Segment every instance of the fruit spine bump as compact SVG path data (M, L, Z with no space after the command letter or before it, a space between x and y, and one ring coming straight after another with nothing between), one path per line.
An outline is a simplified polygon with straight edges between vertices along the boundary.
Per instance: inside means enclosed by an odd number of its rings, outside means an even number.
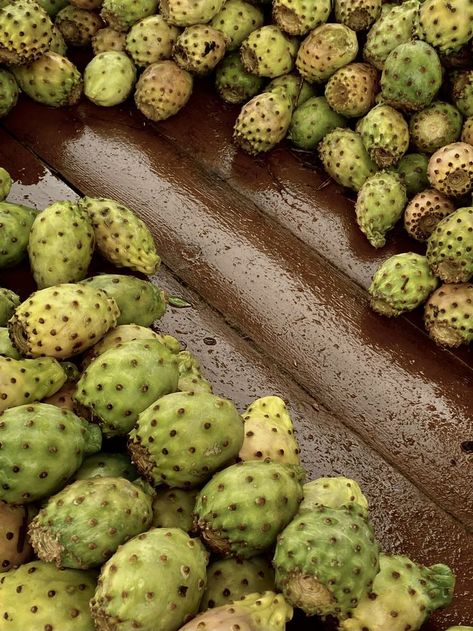
M137 82L134 98L136 106L145 117L153 121L161 121L177 114L187 103L192 93L193 83L192 75L178 66L174 61L166 60L152 64L147 67Z
M156 13L158 4L158 0L141 0L137 2L134 0L104 0L102 6L100 15L107 25L117 31L124 32L128 31L135 23L144 18Z
M220 12L213 17L210 23L212 27L221 31L227 39L227 51L234 51L239 48L245 39L255 30L261 28L264 24L264 17L261 8L243 0L227 0L223 6Z
M337 21L347 26L355 31L363 31L369 29L372 24L377 20L381 12L382 0L335 0L335 16Z
M227 38L221 31L214 28L209 25L194 25L188 27L177 37L176 42L173 48L173 55L174 59L179 66L185 70L199 76L203 76L209 74L223 58L226 50Z
M426 0L420 5L418 30L421 38L434 47L442 54L456 52L473 37L473 6L470 0Z
M153 499L153 515L152 524L154 527L167 528L178 528L190 534L193 528L193 513L196 497L198 493L198 489L183 489L162 487L157 489Z
M180 31L177 27L168 24L161 15L153 15L145 18L133 25L128 33L123 35L126 43L126 51L131 57L136 65L141 68L160 61L171 58L172 54L172 50Z
M426 255L431 269L445 282L455 283L468 282L473 275L473 207L464 207L458 209L439 222L429 238Z
M311 97L296 108L293 114L288 132L288 138L296 147L306 150L314 150L325 135L337 128L342 127L346 125L346 119L332 110L327 102L326 97Z
M357 123L356 130L361 136L363 142L372 160L381 168L388 168L398 163L409 147L410 138L408 124L400 112L388 105L378 104L372 109Z
M40 57L48 51L52 37L53 25L48 15L41 6L32 0L17 0L0 8L0 30L2 37L0 44L0 63L11 65L19 65L29 63Z
M314 29L327 21L331 12L332 6L331 0L320 0L316 3L309 0L274 0L272 8L273 21L285 32L294 36L304 36Z
M436 190L431 188L423 191L415 195L406 207L404 214L404 226L408 234L415 239L421 242L427 241L439 222L447 216L455 211L455 207L452 201L445 195Z
M241 59L246 70L251 73L261 77L274 78L290 72L294 65L294 55L291 40L282 32L280 28L274 25L266 25L252 32L242 44L240 48Z
M197 24L206 24L221 11L225 3L225 0L160 0L160 12L168 23L176 26L185 27Z
M263 85L264 79L246 71L241 60L239 53L235 51L226 56L216 68L215 81L215 86L218 93L221 98L228 103L237 104L246 102L260 92Z
M128 97L132 91L136 82L137 72L132 60L124 52L108 51L95 55L87 65L84 71L84 93L87 98L94 103L102 107L111 107L123 103Z
M432 187L449 196L458 197L470 192L473 190L473 146L462 142L456 142L444 146L436 151L430 158L428 168L428 177Z
M439 287L429 298L425 306L424 315L424 323L431 338L440 346L448 348L456 348L463 344L469 344L473 339L473 284L460 283L458 284L445 284Z
M367 114L375 104L376 95L379 90L379 79L377 70L370 65L365 63L351 63L337 70L330 78L325 87L325 96L330 107L338 113L346 117L354 118L358 118Z
M84 47L89 46L95 33L104 26L102 21L98 15L94 12L69 4L59 11L55 19L55 24L61 33L67 45L73 46Z

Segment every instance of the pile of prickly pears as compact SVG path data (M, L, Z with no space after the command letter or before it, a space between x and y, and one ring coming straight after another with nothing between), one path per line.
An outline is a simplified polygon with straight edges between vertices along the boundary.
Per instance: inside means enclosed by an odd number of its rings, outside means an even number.
M172 336L151 328L170 304L183 307L186 302L169 296L150 281L129 274L107 273L87 277L94 249L117 267L149 274L156 271L160 261L150 229L128 207L111 199L85 197L75 201L57 201L40 212L14 203L0 202L2 233L0 268L10 268L27 256L38 289L22 301L12 288L0 291L0 631L130 631L284 631L296 607L306 614L336 620L340 631L417 631L435 610L450 605L456 580L449 566L439 563L427 568L404 556L382 553L369 517L368 502L356 481L343 477L326 477L307 482L293 423L284 401L277 395L256 399L241 415L232 401L214 394L197 358Z

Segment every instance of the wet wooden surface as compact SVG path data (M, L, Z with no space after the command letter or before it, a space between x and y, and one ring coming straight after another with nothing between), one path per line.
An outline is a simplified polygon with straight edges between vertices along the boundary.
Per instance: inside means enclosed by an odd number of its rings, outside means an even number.
M358 478L370 501L377 533L387 550L402 551L423 563L449 562L458 575L456 601L448 610L437 614L425 629L440 631L451 624L473 622L473 461L466 444L473 439L472 353L439 351L423 332L418 314L410 319L388 320L375 316L367 305L365 288L376 265L392 253L413 249L400 230L382 252L371 249L357 231L350 200L328 180L312 158L283 148L255 161L235 150L229 142L236 110L222 106L204 87L193 96L189 109L164 124L151 126L128 107L101 110L85 102L69 110L51 110L24 100L3 123L0 133L0 162L19 180L10 198L41 208L56 199L73 199L76 194L111 196L128 204L144 218L154 233L167 268L157 276L157 283L191 298L194 309L169 311L159 326L185 341L199 357L217 392L234 399L241 410L254 398L275 392L287 400L297 424L304 463L312 476L342 474ZM26 287L24 270L0 274L0 286Z

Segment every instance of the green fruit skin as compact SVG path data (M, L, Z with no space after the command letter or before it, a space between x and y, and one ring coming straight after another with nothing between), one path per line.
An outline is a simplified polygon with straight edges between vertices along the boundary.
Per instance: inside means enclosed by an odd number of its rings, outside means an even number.
M315 509L319 506L325 506L331 508L340 508L345 505L352 503L356 503L363 509L368 509L368 502L359 485L356 481L342 476L335 477L322 477L307 483L303 487L304 498L299 509L299 513L306 511L311 511Z
M183 392L165 395L140 414L134 428L130 433L129 446L133 461L142 475L148 479L155 487L163 483L171 487L184 488L191 488L202 484L216 471L236 457L243 441L243 422L232 402L205 392ZM182 458L184 452L186 457Z
M401 158L395 167L396 171L405 187L408 197L414 196L429 187L429 181L427 175L427 171L429 159L425 154L415 153L408 153Z
M322 0L318 2L312 2L305 0L275 0L273 3L273 21L285 32L291 35L300 36L307 35L309 32L327 21L331 12L332 6L331 0Z
M32 0L17 0L0 8L0 31L2 35L0 43L0 64L15 65L27 64L39 58L48 51L52 37L53 25L48 15L41 6Z
M6 199L10 192L12 185L12 179L9 173L2 167L0 167L0 202L2 202ZM0 74L0 83L1 81L1 72Z
M461 137L461 141L469 144L473 145L473 116L470 116L465 120L463 125Z
M308 615L316 614L324 618L329 615L334 615L340 620L346 618L360 600L368 594L379 568L379 548L368 520L366 510L353 503L337 509L321 506L302 513L294 519L278 537L273 563L276 571L276 584L290 603L302 609Z
M181 351L178 355L178 365L179 373L178 390L182 392L199 392L212 393L212 387L208 380L202 375L199 362L196 357L192 355L189 351Z
M377 171L377 167L368 154L359 134L349 129L337 128L324 136L318 147L319 156L326 171L339 185L359 191L369 176Z
M127 267L144 274L154 274L160 266L160 258L157 253L153 237L146 225L135 213L125 206L111 199L84 197L79 203L80 207L85 210L91 219L95 234L97 247L105 258L118 267Z
M174 62L170 60L160 61L148 66L138 80L134 97L136 106L145 117L154 121L161 121L177 114L187 103L192 93L193 85L193 76Z
M233 51L239 48L243 42L253 31L262 27L264 23L264 18L262 10L257 6L243 0L227 0L220 11L212 19L210 23L212 27L221 31L226 37L228 41L227 48L228 51Z
M74 569L89 569L100 566L111 557L120 545L149 528L152 518L151 497L129 481L119 477L96 477L91 479L77 480L49 499L31 523L28 530L29 538L38 557L45 562L54 562L56 566Z
M4 288L0 288L0 326L3 327L5 326L12 315L13 315L14 311L21 301L20 297L14 292L8 289Z
M419 20L419 33L422 39L438 50L441 54L447 54L459 51L473 36L473 6L470 0L426 0L420 5Z
M97 427L88 423L71 412L48 404L35 403L11 408L3 412L0 417L0 439L2 446L0 453L0 498L10 503L29 503L49 496L65 486L68 480L81 464L86 455L98 452L101 446L101 433Z
M33 511L31 506L13 505L0 501L0 575L29 561L33 555L33 550L26 537L26 531L28 523L33 515Z
M96 585L95 573L76 570L59 570L53 565L38 561L33 561L9 572L0 578L0 631L8 631L34 629L57 629L61 631L94 631L94 626L89 611L88 603L94 592ZM50 606L52 597L55 606Z
M452 95L454 103L457 108L465 117L469 117L473 116L473 70L466 70L453 73L452 78L453 79L452 86Z
M133 63L130 59L124 52L108 51L96 55L87 65L84 72L84 93L87 98L97 105L104 107L112 107L124 102L132 92L136 81L137 75L136 69Z
M160 0L160 12L168 23L181 27L185 27L197 24L206 24L220 12L225 4L225 0Z
M376 248L384 247L386 241L386 233L393 228L402 215L407 202L406 190L399 177L396 173L392 172L381 171L369 177L359 191L355 207L357 222L361 230L365 235L372 246Z
M431 268L444 282L451 283L468 282L473 275L473 249L472 244L473 222L473 207L465 207L458 209L440 221L428 240L426 257Z
M195 510L195 524L206 544L211 550L224 557L232 556L243 559L259 555L273 545L279 532L289 523L294 516L302 499L301 471L299 467L270 462L247 461L233 465L217 473L213 477L201 490L197 498Z
M254 557L246 560L239 560L232 558L215 561L207 567L207 587L204 593L200 607L201 611L238 601L250 594L275 590L274 571L269 560L263 557Z
M103 274L86 279L84 283L94 287L102 289L116 301L120 311L120 316L117 321L117 325L135 324L144 327L149 327L154 321L159 319L164 315L167 305L164 291L155 286L152 282L142 280L133 276L113 274Z
M358 118L367 114L374 107L376 95L379 90L379 81L378 72L371 65L364 63L352 63L336 71L330 78L325 87L325 96L330 107L340 114L347 117L354 118Z
M14 359L6 357L0 357L0 411L17 406L37 401L50 396L57 392L66 381L66 374L62 367L55 359L47 357L39 359Z
M123 343L111 348L100 355L88 366L78 383L76 392L74 397L80 414L98 423L106 437L125 435L132 429L140 413L162 396L177 390L178 380L177 357L157 340L142 339Z
M54 24L53 33L53 37L51 41L50 50L49 52L55 53L65 58L67 54L67 45L61 32Z
M125 51L126 41L127 34L105 26L105 28L99 29L94 35L92 39L92 48L95 55L97 55L103 52L114 51L121 52ZM135 59L134 58L135 63L139 65Z
M178 37L173 48L173 55L174 59L179 66L197 76L203 76L209 74L218 64L224 58L226 47L226 38L222 32L208 25L195 25L186 28Z
M381 13L382 4L381 0L335 0L335 13L336 21L341 23L351 28L356 31L362 31L366 30L377 20Z
M145 67L149 65L166 59L170 59L172 55L172 50L180 32L178 28L168 24L161 15L154 15L145 18L134 24L126 36L126 50L138 67Z
M388 105L380 104L374 107L366 116L357 123L356 130L361 136L363 142L372 160L381 168L387 168L397 164L408 149L410 140L408 124L401 113Z
M381 78L381 95L384 103L407 112L413 112L421 110L430 104L435 97L442 83L442 67L437 54L433 48L423 41L413 41L400 45L391 52L385 62Z
M15 106L18 100L19 94L19 89L14 75L10 72L3 68L0 68L0 118L6 116Z
M95 241L92 227L88 217L75 203L65 201L55 203L49 206L37 216L32 226L28 246L28 252L34 279L39 289L63 283L75 282L85 278L93 254Z
M424 317L425 326L429 334L440 347L455 348L463 344L469 344L473 339L473 308L473 284L463 283L455 284L449 283L440 286L429 298L425 306Z
M418 151L431 154L445 145L455 142L460 139L463 119L459 111L451 104L439 101L436 101L426 108L414 114L411 118L409 126L411 142Z
M55 17L59 11L69 4L68 0L36 0L39 5L47 12L50 17Z
M13 266L20 262L25 256L27 252L27 246L31 227L37 213L34 209L21 205L14 204L3 201L0 204L0 223L2 226L0 233L0 269L8 268Z
M89 46L95 33L103 26L103 22L95 12L69 4L58 12L55 19L55 24L62 34L67 45L82 47Z
M380 314L391 317L396 317L406 312L411 311L427 300L428 296L436 289L439 283L430 268L426 257L412 252L392 256L383 262L374 275L369 290L372 308Z
M136 2L132 0L104 0L101 12L101 17L108 25L116 30L125 32L137 22L142 19L156 13L158 6L158 0L140 0L140 2Z
M72 481L81 480L85 480L97 477L119 477L131 481L137 479L139 475L136 469L131 462L129 456L123 453L107 453L105 452L92 455L84 459L82 464L72 477Z
M105 631L112 628L118 631L131 631L133 624L139 624L142 629L154 629L158 620L160 631L178 631L185 621L197 613L206 583L206 570L208 555L201 543L196 539L192 539L180 529L155 528L134 538L123 545L102 568L95 595L91 602L91 612L97 631ZM153 599L151 607L148 602Z
M46 356L64 359L77 355L88 349L98 340L102 338L109 329L115 326L119 311L115 301L102 290L79 284L65 283L36 291L18 306L8 324L12 341L21 353L30 357Z
M216 89L220 97L226 102L236 104L246 102L260 91L263 85L263 78L257 76L247 72L242 63L238 51L226 56L218 66L216 70L215 83Z
M17 360L21 359L21 355L18 351L13 345L10 339L9 335L8 328L4 327L0 327L0 356L8 357ZM1 302L1 296L0 298L0 304Z
M240 49L240 53L243 64L246 70L251 73L261 77L274 78L290 72L293 69L294 61L289 40L276 25L266 25L252 32L243 42Z
M157 489L153 502L153 518L152 525L156 527L165 528L179 528L186 532L191 533L193 526L193 513L198 490L194 489L180 489L176 488L170 489L167 488Z
M294 112L288 132L288 137L294 145L301 149L308 150L315 150L318 144L329 132L347 125L346 119L332 110L328 104L326 98L322 97L311 97L301 105L298 106Z
M429 568L418 565L405 556L397 555L390 556L382 553L380 557L380 570L374 580L370 593L365 596L351 614L351 619L342 621L340 631L383 631L388 628L392 631L403 631L408 628L414 631L418 631L433 611L452 602L455 579L449 567L438 563Z

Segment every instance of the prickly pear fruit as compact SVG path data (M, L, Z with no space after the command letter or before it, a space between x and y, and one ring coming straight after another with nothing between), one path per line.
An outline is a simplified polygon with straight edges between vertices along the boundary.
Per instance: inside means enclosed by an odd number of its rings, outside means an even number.
M75 570L59 570L53 565L38 561L33 561L9 572L0 578L0 630L5 631L12 629L59 629L63 631L94 631L94 626L89 612L88 603L93 594L96 584L95 573Z
M152 518L151 497L138 487L129 481L119 477L96 477L84 480L77 480L49 499L29 525L28 534L32 545L38 557L45 562L54 562L57 567L65 567L75 569L90 569L101 565L112 556L119 546L149 528Z
M459 111L451 104L439 101L435 101L431 105L412 116L409 125L411 142L419 151L430 154L433 153L445 145L455 142L459 139L462 128L462 117Z
M450 569L446 565L436 564L428 568L414 563L408 557L399 555L388 555L381 553L380 558L380 569L371 588L351 613L351 618L341 622L340 631L383 631L388 628L392 631L403 631L408 628L414 631L418 631L433 611L446 606L452 601L455 579Z
M156 527L169 528L179 528L186 532L190 533L193 527L193 513L198 490L192 489L180 489L176 488L172 489L163 488L157 490L153 502L153 518L152 525Z
M249 406L242 416L244 421L244 440L239 453L239 459L246 460L272 461L288 464L300 464L299 446L294 434L294 427L284 401L278 396L266 396L255 401Z
M102 19L111 27L115 30L125 32L129 30L136 22L157 12L158 0L141 0L137 2L134 0L104 0L102 5L101 14Z
M335 181L341 185L356 191L360 190L367 178L377 170L375 163L371 160L366 150L360 135L349 129L338 128L325 135L318 147L319 156L326 171Z
M23 259L27 252L27 246L31 227L37 214L35 210L25 206L9 203L4 201L0 203L0 224L1 228L0 235L0 269L7 268L17 264Z
M87 353L82 362L82 367L85 368L97 357L110 348L115 347L126 342L133 341L139 339L155 339L159 341L173 353L178 354L182 344L174 337L169 335L159 334L148 328L132 324L129 325L120 325L110 331Z
M48 51L52 37L53 24L45 10L32 0L17 0L0 8L0 31L2 35L0 43L0 63L15 65L25 64L39 58Z
M434 188L447 195L456 197L461 196L473 190L473 146L462 142L456 142L444 146L437 151L431 156L428 167L428 177L431 184Z
M106 351L97 357L86 369L78 383L75 396L76 408L81 415L99 424L106 437L124 435L131 430L141 412L164 395L176 391L178 382L177 357L156 339L140 339L121 344Z
M218 94L224 101L235 104L246 102L261 90L263 83L263 78L257 76L247 72L244 67L238 52L234 52L224 58L217 68L215 84Z
M242 44L240 50L241 59L247 72L263 77L274 78L290 72L294 64L291 43L288 37L275 25L266 25L252 32Z
M178 66L175 62L168 60L149 65L138 80L134 97L136 106L145 117L153 121L161 121L177 114L187 103L192 93L193 83L192 75Z
M383 247L386 242L386 233L393 228L402 215L407 202L406 190L399 176L394 172L381 171L366 179L358 194L355 208L358 225L373 247L378 248Z
M121 32L111 28L112 27L106 27L98 30L94 35L92 39L92 48L95 55L105 52L111 51L124 52L126 45L126 33Z
M340 68L352 62L358 54L358 43L356 33L346 26L339 24L324 24L311 31L301 45L297 55L296 66L303 78L309 82L322 83L326 81Z
M179 28L168 24L161 15L152 15L134 24L126 36L126 50L138 67L142 68L154 63L171 58L173 47L179 35Z
M89 215L94 229L97 247L103 256L117 267L126 267L145 274L154 274L160 266L160 258L157 253L153 237L145 223L131 210L124 205L111 199L84 197L78 204Z
M461 141L468 144L473 145L473 115L465 120L463 126L461 136Z
M128 98L134 87L137 75L136 69L130 58L124 52L108 51L96 55L87 65L84 71L84 93L87 98L97 105L104 107L111 107L122 103Z
M0 573L6 572L28 561L33 555L33 551L26 537L28 524L30 515L27 507L10 505L0 500Z
M359 485L356 481L342 476L335 477L322 477L307 483L303 487L304 498L299 507L299 513L306 511L311 511L321 506L337 509L352 503L356 504L363 509L368 509L368 502Z
M78 469L86 455L98 452L101 446L101 437L100 430L69 411L43 403L34 403L4 410L0 416L0 439L2 446L0 453L0 498L11 503L29 503L49 496L63 487L74 472Z
M81 353L92 346L105 335L108 330L114 327L119 316L119 311L115 301L102 290L80 284L69 283L54 286L35 292L16 309L8 324L12 341L22 354L29 357L48 356L58 358L68 358Z
M277 94L283 94L290 98L294 107L304 103L315 94L313 87L302 79L297 73L287 73L289 74L282 75L274 79L268 84L266 86L264 91Z
M289 523L294 516L302 499L302 486L303 476L299 467L272 462L245 461L231 466L217 473L213 477L202 489L197 497L195 509L195 526L208 547L213 551L224 557L233 556L242 559L258 555L273 545L279 532Z
M62 409L65 409L70 411L74 411L74 399L73 399L76 389L76 384L71 382L66 382L56 393L51 396L44 399L43 402L50 405L54 405Z
M33 276L39 289L63 283L79 281L85 277L92 257L95 242L93 229L87 214L73 202L63 201L50 205L36 217L31 229L28 246L28 250Z
M139 475L135 468L132 464L129 457L125 454L121 453L99 453L88 457L84 460L81 466L73 476L72 481L90 479L98 477L102 477L113 478L117 477L132 481L137 479Z
M372 24L377 20L381 12L382 0L335 0L335 16L337 21L347 26L355 31L363 31L369 29Z
M411 41L395 48L389 55L384 64L381 80L381 96L384 103L407 112L415 112L421 110L430 104L435 97L442 83L442 67L437 54L433 48L423 41Z
M404 226L408 234L415 239L422 242L427 240L441 220L455 211L455 207L451 200L445 195L434 189L426 189L426 190L414 196L407 206L404 213Z
M0 356L0 411L27 403L35 402L52 395L60 389L66 380L66 375L60 364L54 359L49 357L38 359L14 359Z
M202 76L210 73L224 57L226 48L226 37L221 31L214 28L209 25L194 25L186 28L177 38L173 51L173 55L174 59L179 66L185 70L195 75Z
M463 344L469 344L473 339L473 284L460 283L458 284L445 284L439 287L430 297L425 306L424 317L425 326L429 334L438 345L451 348L455 348Z
M0 288L0 326L3 327L5 326L12 315L13 315L14 311L21 301L19 296L14 292L8 289L4 288Z
M177 355L179 373L178 390L184 392L201 392L212 393L212 387L208 380L202 375L199 362L196 357L192 355L189 351L182 351Z
M281 594L277 594L271 591L251 594L240 601L227 605L223 605L215 609L211 609L201 614L182 627L179 631L226 631L230 629L239 629L243 631L285 631L287 622L292 619L293 611Z
M395 317L419 307L428 297L438 286L438 281L432 272L426 257L415 253L410 252L392 256L383 262L374 275L369 290L371 307L379 314L390 317Z
M325 97L311 97L306 101L295 109L292 118L288 133L288 137L297 147L307 150L314 150L325 135L337 128L342 127L346 125L346 119L332 110Z
M424 154L414 153L404 154L396 166L396 171L405 187L409 198L424 190L429 186L429 181L427 175L427 171L429 162L429 158Z
M21 355L13 345L10 339L9 335L8 328L4 327L0 327L0 356L9 357L13 359L17 360L21 359Z
M14 75L10 72L3 68L0 68L0 118L6 116L13 108L17 102L19 94L19 89Z
M132 628L153 629L158 619L160 631L176 631L184 622L197 613L206 582L206 570L208 555L201 543L196 539L192 539L180 529L155 528L141 534L124 544L102 568L96 592L90 604L92 616L97 631L105 631L111 628ZM153 604L148 606L152 598ZM140 588L136 589L138 583Z
M386 60L390 53L398 46L411 40L415 31L420 4L419 0L408 0L397 6L393 6L392 10L382 15L373 25L368 33L363 52L363 56L367 61L380 70L382 70Z
M152 282L142 280L136 277L116 274L103 274L85 279L84 284L103 290L116 301L120 311L120 316L117 321L118 325L134 324L147 327L164 315L167 305L164 291L155 286Z
M366 510L355 504L349 504L337 509L321 506L300 513L279 535L273 561L276 572L276 584L290 604L300 608L308 615L316 614L324 618L329 615L333 615L342 620L347 617L356 605L368 594L379 568L379 549L367 516Z
M331 0L322 0L319 2L312 2L305 0L275 0L273 3L273 20L283 31L291 35L298 36L303 36L308 34L309 32L327 21L331 12L332 6Z
M4 201L9 194L12 186L12 179L9 173L2 167L0 167L0 202Z
M68 5L59 11L55 19L55 24L62 34L67 45L72 46L84 47L90 45L93 37L98 30L105 26L97 13L72 5Z
M459 51L473 36L473 7L469 0L426 0L420 4L419 19L419 36L425 41L437 49L439 53L446 54Z
M181 392L162 397L140 414L135 426L130 433L129 448L133 461L140 473L156 486L164 483L171 487L190 488L202 484L217 470L236 457L243 441L243 424L241 418L232 402L205 392ZM186 453L186 458L182 459L182 453Z
M325 96L329 105L333 110L342 115L348 117L360 117L365 115L371 110L375 103L375 98L379 88L378 72L371 65L364 63L351 63L336 71L330 78L325 87Z
M68 48L63 36L60 30L54 25L53 28L53 34L51 42L49 51L57 54L63 57L66 57Z
M462 114L467 117L473 116L473 70L466 70L453 74L452 97L455 105Z
M465 207L456 210L440 221L428 239L427 250L427 259L432 269L444 282L451 283L467 282L473 275L473 207Z
M44 9L51 18L54 18L60 10L68 4L68 0L36 0L39 5ZM5 4L8 3L8 0L4 0Z
M233 51L238 49L243 42L253 31L262 27L264 23L264 18L262 10L257 6L243 0L227 0L220 11L215 15L210 23L212 27L221 31L227 39L227 51Z
M207 567L207 587L201 603L201 611L230 604L242 599L250 594L263 592L275 589L274 580L274 571L269 561L263 557L254 557L250 559L241 560L230 558L216 561Z
M408 149L410 140L408 124L401 113L388 105L380 104L369 111L364 118L359 121L355 130L360 134L364 144L372 160L381 168L388 168L399 162Z
M225 0L160 0L160 12L168 23L181 27L185 27L197 24L206 24L222 10Z

